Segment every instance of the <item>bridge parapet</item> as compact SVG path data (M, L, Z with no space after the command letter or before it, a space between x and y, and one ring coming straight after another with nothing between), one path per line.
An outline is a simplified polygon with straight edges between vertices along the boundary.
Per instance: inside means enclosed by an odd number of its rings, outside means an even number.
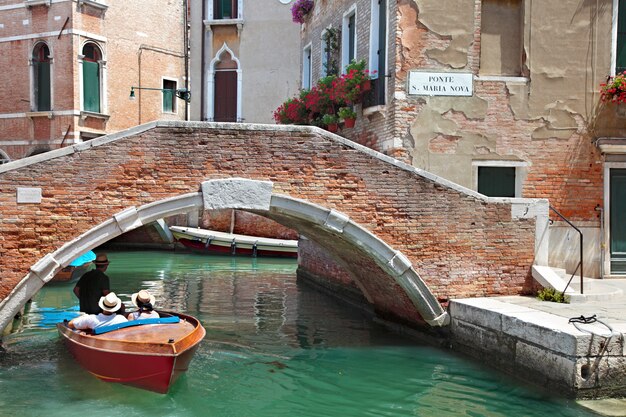
M414 323L424 320L435 325L446 324L446 315L439 303L457 297L518 294L530 289L532 262L545 263L547 251L540 242L547 241L547 204L545 200L491 199L337 136L312 127L175 122L155 122L123 132L0 166L0 326L6 324L18 305L25 303L58 269L68 264L76 255L93 248L125 232L162 217L198 209L239 208L267 216L317 242L349 269L367 299L381 312ZM18 200L18 190L40 190L41 199ZM258 192L247 195L233 184L251 186Z

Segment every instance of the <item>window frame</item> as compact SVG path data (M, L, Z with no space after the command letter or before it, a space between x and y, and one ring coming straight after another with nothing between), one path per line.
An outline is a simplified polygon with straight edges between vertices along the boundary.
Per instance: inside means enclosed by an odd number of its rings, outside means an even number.
M107 108L106 91L106 62L104 58L104 49L100 43L92 39L87 39L82 45L80 50L81 54L79 55L80 69L79 75L80 81L80 111L99 114L106 114ZM86 109L85 75L84 66L85 62L97 63L98 67L97 66L98 81L98 108L98 112L91 109ZM84 55L86 47L92 45L98 56L94 58L88 57Z
M217 1L225 1L223 0L207 0L207 14L210 21L225 21L223 22L243 20L243 0L229 0L236 5L237 10L236 16L231 17L226 19L217 16L217 11L215 6Z
M310 90L312 87L312 43L310 43L303 48L302 69L302 77L301 88L305 90Z
M522 196L523 187L527 174L529 163L524 161L504 160L474 160L472 163L472 168L473 190L478 191L478 184L479 180L478 176L480 167L501 168L515 168L515 174L514 197L494 197L488 196L491 198L521 198Z
M169 114L178 114L177 99L176 92L178 88L178 81L176 78L168 77L162 77L161 82L162 87L161 102L161 109L162 113ZM172 97L171 99L172 107L171 111L165 109L165 103L166 105L165 97L166 93L165 90L172 90ZM166 82L170 82L174 84L174 89L166 89Z
M50 45L44 41L40 40L35 42L31 51L30 63L31 65L31 110L36 112L43 111L52 111L53 107L53 82L53 59ZM42 108L40 101L41 98L39 85L41 80L38 65L38 63L48 63L48 83L47 87L48 97L48 108ZM44 47L48 50L47 56L36 58L35 54Z
M626 62L624 63L624 67L621 67L622 71L618 71L617 68L618 51L620 44L619 19L619 0L613 0L612 21L612 39L611 62L610 75L613 76L617 73L626 70ZM624 29L624 48L626 48L626 26ZM623 8L626 13L626 3L622 3L624 4Z
M352 59L357 59L358 55L357 51L358 51L357 18L357 7L354 3L343 15L342 21L341 46L341 73L344 74L346 67L350 63ZM350 21L353 17L354 21L354 26L353 31L350 31ZM352 56L350 56L350 47L352 47ZM353 33L352 39L350 38Z

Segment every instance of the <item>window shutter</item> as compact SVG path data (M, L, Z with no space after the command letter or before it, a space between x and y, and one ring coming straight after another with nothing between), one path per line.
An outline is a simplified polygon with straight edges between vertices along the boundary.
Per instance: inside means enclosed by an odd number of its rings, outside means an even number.
M478 192L487 196L494 197L515 197L515 167L478 167Z
M49 62L38 62L36 70L37 72L37 90L36 94L37 100L37 111L47 111L51 110L50 83L50 66Z
M99 64L94 62L83 61L83 81L84 103L84 110L99 113L100 111L100 93L99 70Z
M174 101L174 91L170 89L167 89L163 90L163 112L174 112L173 99Z

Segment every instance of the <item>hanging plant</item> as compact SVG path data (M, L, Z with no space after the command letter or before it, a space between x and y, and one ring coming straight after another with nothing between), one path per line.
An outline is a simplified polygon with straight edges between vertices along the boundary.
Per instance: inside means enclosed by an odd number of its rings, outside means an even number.
M305 20L306 16L310 13L314 6L313 0L296 0L294 4L292 5L291 9L293 22L302 24Z

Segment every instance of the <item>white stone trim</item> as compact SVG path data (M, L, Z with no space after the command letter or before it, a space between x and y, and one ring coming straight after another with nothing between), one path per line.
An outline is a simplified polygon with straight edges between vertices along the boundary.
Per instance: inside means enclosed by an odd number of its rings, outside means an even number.
M40 39L51 37L57 38L59 36L59 32L58 31L54 32L46 32L26 34L0 38L0 43L9 42L32 39ZM107 38L103 36L81 30L73 29L66 29L60 32L61 35L76 35L96 40L100 42L106 42Z
M604 244L604 255L603 257L604 261L603 270L605 275L613 275L611 268L610 233L611 229L610 190L610 169L626 169L626 162L605 162L603 175L604 179L603 184L604 189L603 194L604 218L604 236L602 236Z
M346 67L350 62L349 53L349 29L348 31L350 17L354 16L355 27L354 30L355 35L354 38L354 52L355 56L354 59L357 59L358 55L358 42L357 21L358 17L357 12L357 6L354 2L347 11L343 13L342 21L341 48L341 64L340 73L344 74Z
M214 100L215 80L215 67L220 61L220 57L224 52L228 52L237 65L237 121L242 121L242 70L240 61L224 41L224 45L220 48L211 61L208 68L208 72L206 80L207 90L206 89L205 104L206 114L205 119L212 121L214 118L215 104Z

